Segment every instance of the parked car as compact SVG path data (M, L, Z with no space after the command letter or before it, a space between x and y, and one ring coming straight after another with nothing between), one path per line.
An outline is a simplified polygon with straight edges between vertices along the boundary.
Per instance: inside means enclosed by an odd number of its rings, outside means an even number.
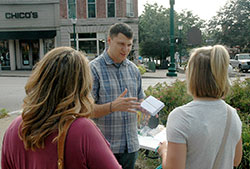
M230 63L233 68L237 68L241 71L245 71L247 72L250 68L250 54L248 53L242 53L240 54L236 54L231 60L230 58Z

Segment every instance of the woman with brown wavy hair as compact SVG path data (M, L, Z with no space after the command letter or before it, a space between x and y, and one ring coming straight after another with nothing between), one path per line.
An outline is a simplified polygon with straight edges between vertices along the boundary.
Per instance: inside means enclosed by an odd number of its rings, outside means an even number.
M43 59L37 64L25 87L26 92L26 96L24 100L22 115L14 120L6 132L4 137L2 149L2 159L1 163L2 169L46 169L57 168L57 139L62 133L65 122L73 118L77 118L70 126L65 143L64 156L65 160L64 164L66 169L74 168L77 169L93 168L112 169L121 168L110 149L108 143L99 130L92 121L87 118L91 116L93 109L93 100L90 93L92 88L92 80L87 59L83 54L69 47L60 47L54 49L45 55Z

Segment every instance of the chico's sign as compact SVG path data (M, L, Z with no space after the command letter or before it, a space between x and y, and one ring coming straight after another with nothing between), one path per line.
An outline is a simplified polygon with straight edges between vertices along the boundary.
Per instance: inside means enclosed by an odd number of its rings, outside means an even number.
M38 18L38 12L34 12L30 11L31 12L6 12L5 14L5 18L8 19L25 19Z

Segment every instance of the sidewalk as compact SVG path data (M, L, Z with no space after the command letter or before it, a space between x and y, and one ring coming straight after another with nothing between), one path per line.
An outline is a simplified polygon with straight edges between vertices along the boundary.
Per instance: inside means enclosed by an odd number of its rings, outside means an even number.
M1 71L0 72L0 77L28 77L30 76L32 72L31 70L23 71L18 70L14 71L7 70L3 70ZM169 76L165 75L169 72L168 71L167 69L156 69L156 71L154 72L147 72L142 75L142 78L166 78ZM184 76L183 70L179 72L176 72L178 77L181 76L181 77ZM180 73L181 72L183 73Z
M185 78L185 75L184 70L179 70L175 73L178 75L173 77L167 76L168 70L166 69L156 69L156 71L154 72L147 72L142 75L142 78L154 78L158 79L173 78Z
M22 70L23 71L17 70L13 71L9 70L0 70L0 77L29 77L31 74L31 70L24 71Z

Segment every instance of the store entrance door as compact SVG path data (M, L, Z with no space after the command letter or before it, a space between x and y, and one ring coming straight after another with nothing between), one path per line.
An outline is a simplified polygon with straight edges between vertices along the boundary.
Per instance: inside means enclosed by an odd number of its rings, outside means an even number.
M21 69L32 69L35 64L39 61L39 40L20 40L20 45L21 63Z

